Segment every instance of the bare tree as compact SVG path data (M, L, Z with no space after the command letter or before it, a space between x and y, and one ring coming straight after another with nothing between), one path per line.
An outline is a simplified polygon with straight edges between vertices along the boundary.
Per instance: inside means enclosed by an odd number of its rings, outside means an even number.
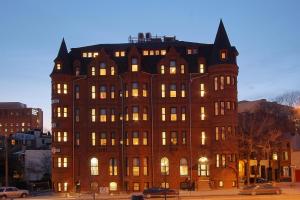
M283 94L278 96L274 99L277 103L285 105L292 107L300 106L300 91L293 91L284 93Z

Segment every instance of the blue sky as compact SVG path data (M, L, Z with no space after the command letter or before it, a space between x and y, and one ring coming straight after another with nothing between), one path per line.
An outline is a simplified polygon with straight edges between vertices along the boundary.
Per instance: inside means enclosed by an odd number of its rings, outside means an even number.
M68 48L101 43L110 43L127 42L128 35L135 35L139 32L148 32L159 35L176 35L179 40L183 40L206 43L213 43L220 18L222 18L232 45L236 46L240 54L238 58L239 70L238 86L239 92L239 100L264 98L269 99L288 91L299 90L300 82L300 66L299 62L300 52L300 11L300 1L294 0L253 0L249 1L231 0L213 0L207 1L193 0L160 0L143 1L139 0L81 1L53 0L49 1L33 0L20 1L14 0L0 0L0 101L20 101L32 107L41 107L44 111L44 126L49 130L51 121L50 80L49 75L53 66L53 60L56 56L62 37L65 37Z

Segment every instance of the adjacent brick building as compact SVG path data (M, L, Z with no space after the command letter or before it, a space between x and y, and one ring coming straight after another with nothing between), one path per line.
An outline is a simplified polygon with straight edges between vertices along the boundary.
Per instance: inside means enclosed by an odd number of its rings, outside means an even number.
M18 132L23 132L35 129L39 129L42 130L43 128L43 113L41 109L39 108L27 108L26 104L21 103L17 102L0 102L0 134L4 135L5 134L9 135Z
M53 173L52 178L54 189L58 191L88 191L92 188L112 191L140 191L151 186L160 186L180 189L189 185L194 185L196 190L208 188L232 187L236 185L237 164L236 159L237 149L235 135L237 123L237 83L238 67L236 61L238 51L230 43L222 21L221 21L213 44L180 41L173 37L152 37L150 33L139 34L137 38L130 37L128 43L116 44L102 44L77 48L72 48L69 53L63 39L51 74L52 86Z

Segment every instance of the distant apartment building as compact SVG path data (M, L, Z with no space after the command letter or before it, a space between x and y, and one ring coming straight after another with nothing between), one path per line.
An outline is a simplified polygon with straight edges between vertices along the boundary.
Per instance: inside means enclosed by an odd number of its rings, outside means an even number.
M0 135L4 135L6 134L8 135L19 132L23 132L35 129L38 129L43 130L43 113L41 109L39 108L28 108L25 104L17 102L0 102Z
M137 38L130 37L128 43L116 44L103 44L74 48L69 53L63 39L51 75L52 83L52 131L53 135L52 176L53 186L56 192L80 191L89 191L93 188L107 188L110 192L123 191L139 191L151 187L166 187L179 189L184 187L186 182L192 183L196 190L211 188L235 187L237 183L235 171L237 166L236 157L238 151L236 143L237 111L237 85L238 67L236 61L239 52L230 43L222 21L221 20L214 43L208 44L194 42L180 41L173 37L152 37L150 33L140 33Z

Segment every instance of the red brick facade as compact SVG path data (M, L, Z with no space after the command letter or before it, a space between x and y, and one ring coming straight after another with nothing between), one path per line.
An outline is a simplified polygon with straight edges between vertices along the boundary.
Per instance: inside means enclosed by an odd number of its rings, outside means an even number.
M72 49L69 53L63 40L52 74L52 107L53 157L52 180L55 191L91 190L92 185L98 188L107 188L111 191L141 191L146 187L161 186L166 181L168 187L178 189L188 180L194 184L196 190L206 187L231 187L235 185L236 177L236 154L235 131L237 124L237 112L235 108L237 100L237 83L238 67L236 63L237 50L230 45L224 26L221 21L214 45L179 41L174 38L150 38L134 43L98 45Z

